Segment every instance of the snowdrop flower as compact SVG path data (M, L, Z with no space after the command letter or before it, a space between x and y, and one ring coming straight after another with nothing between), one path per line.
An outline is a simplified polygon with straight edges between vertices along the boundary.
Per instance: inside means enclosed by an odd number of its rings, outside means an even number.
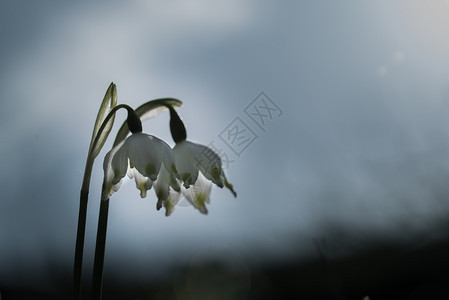
M104 180L102 198L104 200L108 199L112 194L118 190L126 174L134 180L142 198L146 197L147 191L154 186L155 191L158 198L157 207L158 211L164 204L167 216L171 213L179 197L180 187L177 181L179 176L175 166L175 159L171 148L162 140L154 136L142 133L141 121L137 115L131 116L128 111L128 126L133 134L117 145L110 151L106 154L103 166L104 170Z
M174 109L169 105L171 119L170 122L170 127L173 138L176 144L173 150L176 164L176 168L180 174L183 185L181 188L182 193L190 203L202 213L207 214L206 203L210 203L210 194L213 183L221 188L226 187L230 190L232 194L236 197L236 193L233 188L232 184L228 182L222 169L222 165L220 157L211 149L205 146L191 142L186 140L186 131L183 123Z

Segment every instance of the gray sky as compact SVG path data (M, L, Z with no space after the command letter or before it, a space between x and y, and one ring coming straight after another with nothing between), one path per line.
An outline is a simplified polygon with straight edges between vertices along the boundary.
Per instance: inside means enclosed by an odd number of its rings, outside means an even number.
M132 278L137 270L151 275L174 262L188 262L200 255L215 255L232 260L238 258L248 263L284 259L315 250L315 242L341 230L360 245L372 236L390 239L421 237L433 238L440 220L448 216L449 138L447 127L449 111L449 3L445 1L283 1L216 1L134 1L94 4L21 1L1 1L0 6L0 133L3 141L0 145L2 171L0 177L0 287L25 279L32 285L53 278L48 265L59 264L71 272L82 174L96 113L105 91L111 80L117 84L119 101L135 107L154 98L176 97L185 104L178 110L185 122L189 140L206 145L212 144L229 160L224 169L239 195L235 200L228 191L214 187L208 217L182 203L169 218L155 209L156 198L152 190L144 200L129 179L111 199L105 271L120 267L120 274L109 275L119 279ZM91 272L102 175L102 159L111 146L115 131L126 115L119 112L114 130L95 164L91 186L86 240L85 271ZM168 112L144 123L144 131L162 138L173 146L168 127ZM238 146L226 143L226 133L234 126L243 126L252 142ZM248 115L265 100L274 110L261 127ZM267 98L255 98L262 92Z

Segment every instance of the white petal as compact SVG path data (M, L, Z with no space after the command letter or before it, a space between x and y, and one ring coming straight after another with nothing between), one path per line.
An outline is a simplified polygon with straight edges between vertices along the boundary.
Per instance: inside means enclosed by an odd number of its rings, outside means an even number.
M208 180L210 180L220 188L227 187L236 198L237 195L233 188L232 184L228 182L222 169L222 165L220 157L210 148L205 146L186 141L183 141L184 144L181 149L183 150L179 156L186 160L183 156L189 156L191 161L194 163L194 167L198 169ZM175 156L178 164L178 158L175 150Z
M180 173L182 181L184 182L184 187L189 188L191 184L195 183L198 177L198 169L195 164L194 157L194 152L191 148L191 143L187 141L183 141L175 145L173 152L175 157L176 167L177 171Z
M121 149L125 142L122 142L109 151L106 155L103 163L104 175L104 184L102 194L102 199L105 200L109 198L112 194L118 190L121 184L122 180L114 180L114 176L115 177L112 165L112 161L116 154L119 149Z
M154 186L156 194L159 200L164 200L168 198L169 196L170 188L174 190L176 192L180 192L180 187L177 181L173 172L169 172L165 167L164 163L162 163L158 178L154 183Z
M125 140L125 142L122 146L118 148L114 155L113 155L111 163L110 163L114 176L112 180L112 184L116 184L118 182L126 175L128 167L128 151L129 145Z
M136 181L136 187L141 191L141 198L146 197L146 192L150 189L154 183L156 193L159 199L158 207L161 207L163 203L170 195L170 188L175 192L180 191L180 187L177 181L178 175L172 150L165 142L153 136L141 133L135 133L115 147L106 155L104 163L105 181L105 187L101 198L106 199L118 189L128 169L128 176Z
M203 173L207 179L212 180L210 174L211 168L217 166L221 171L221 160L219 156L211 149L205 146L191 143L195 152L194 153L197 168Z
M163 141L153 136L142 133L135 133L126 141L130 144L128 155L131 163L142 175L148 177L154 182L157 178L163 161L170 167L174 164L174 157L171 148Z
M166 216L169 216L174 210L174 208L179 201L180 196L180 192L178 192L170 188L169 195L167 199L163 201L163 204L166 210Z
M206 203L210 203L210 194L212 186L212 182L205 178L203 174L200 172L197 180L189 189L183 188L181 189L182 193L190 203L204 214L208 214L207 213Z
M182 142L177 144L173 150L175 156L177 169L181 174L185 183L187 181L183 178L189 178L192 179L183 185L187 188L191 184L195 183L197 178L198 170L202 172L205 177L221 188L224 186L223 179L224 174L222 170L222 165L220 157L211 149L208 147L187 141Z
M167 170L164 163L162 163L159 174L158 179L154 182L154 186L156 194L158 198L157 205L156 207L158 211L163 205L166 210L166 216L168 216L174 211L174 206L178 203L181 189L177 181L176 177L176 173Z
M137 189L141 190L140 191L141 198L145 198L147 193L147 190L150 190L153 184L153 182L148 178L142 175L134 168L130 168L128 171L128 177L135 180Z

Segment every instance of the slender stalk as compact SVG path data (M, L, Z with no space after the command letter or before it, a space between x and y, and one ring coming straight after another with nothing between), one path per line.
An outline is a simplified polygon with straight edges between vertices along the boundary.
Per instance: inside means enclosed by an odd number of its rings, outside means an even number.
M117 110L123 108L127 109L128 113L127 121L122 126L115 140L114 145L123 139L129 131L133 132L141 132L141 122L140 118L146 113L158 107L168 104L175 106L179 106L183 103L177 99L167 98L150 101L141 106L135 111L127 105L123 104L117 105L113 102L112 108L104 119L98 130L96 130L97 127L98 117L95 125L94 132L89 149L89 154L87 159L81 192L77 234L75 253L74 272L74 289L73 294L74 300L80 299L81 278L84 242L89 188L92 170L94 161L101 149L109 133L110 129L105 129L108 125L109 120L114 117ZM101 201L94 262L93 281L93 299L101 299L102 291L104 257L109 203L109 199ZM116 88L112 82L106 96L111 88ZM112 92L112 98L114 98L114 89Z
M82 268L83 254L85 235L85 229L87 213L87 209L89 188L93 164L94 161L91 159L86 160L85 174L84 172L83 182L80 194L80 203L79 212L77 233L75 251L74 265L73 300L80 299L81 293L81 280Z
M81 282L82 268L85 234L85 230L87 215L88 196L91 176L93 165L96 156L92 154L100 140L109 120L114 116L116 111L121 108L125 108L129 111L132 110L129 106L121 104L123 105L118 105L112 108L102 123L97 135L94 136L89 151L88 157L86 163L80 196L80 203L79 212L77 233L75 251L74 267L73 296L74 300L80 299L81 293Z
M96 135L94 135L90 147L88 156L86 163L82 186L80 196L80 202L78 222L75 251L73 285L73 299L75 300L80 299L81 293L81 282L82 268L85 234L85 230L87 215L88 196L91 176L93 166L96 154L93 154L96 148L98 143L100 143L100 150L104 142L105 137L102 135L110 119L113 118L117 110L121 108L127 109L128 113L135 113L128 105L121 104L113 107L103 121ZM107 219L107 211L106 213L106 221Z
M107 226L108 216L109 203L109 199L101 200L98 224L96 244L94 262L93 276L92 289L92 299L94 300L102 298L102 291L103 273L104 259L106 239Z
M87 215L88 197L91 175L95 158L101 149L107 136L108 136L113 123L113 119L108 129L106 124L114 114L110 114L109 118L101 124L101 123L109 105L111 109L116 106L117 98L116 85L112 82L111 82L104 97L97 115L93 131L86 162L80 196L80 201L75 251L73 281L73 299L76 300L80 299L81 295L81 282L82 268L85 233L86 221ZM100 135L102 138L99 145Z
M74 268L74 282L73 284L74 288L73 295L73 299L80 299L81 279L82 266L85 231L85 227L87 211L88 196L88 192L81 191L78 224L75 253Z
M101 146L102 146L105 140L104 140L102 134L106 127L108 122L115 115L116 111L123 108L127 110L129 114L130 110L132 114L132 112L134 112L132 108L125 104L120 104L111 109L111 110L105 118L99 130L98 129L99 134L97 134L93 140L92 146L90 150L95 149L95 148L98 143L102 143ZM103 139L101 142L99 139Z

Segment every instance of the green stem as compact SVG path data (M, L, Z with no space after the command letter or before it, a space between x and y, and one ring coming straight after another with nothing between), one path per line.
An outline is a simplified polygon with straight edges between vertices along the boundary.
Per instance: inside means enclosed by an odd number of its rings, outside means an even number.
M179 107L183 104L180 100L173 98L162 98L153 100L147 102L135 109L137 116L143 121L153 116L150 111L166 107L169 105L173 107ZM130 131L127 125L127 122L124 122L117 133L116 138L114 141L113 146L114 147L124 140L129 132Z
M106 238L109 203L109 199L104 200L100 200L100 208L97 232L96 244L94 260L93 278L92 285L92 299L101 299L102 295L103 272ZM128 113L127 123L130 128L133 128L132 132L141 132L142 128L141 121L133 109L127 105L121 104L114 107L106 117L99 131L101 133L109 120L115 113L118 109L123 108L127 109ZM98 141L99 135L94 139L94 146ZM104 190L104 183L103 188Z
M88 197L91 175L95 157L92 156L92 152L95 148L103 131L104 131L108 122L114 115L118 109L123 108L127 109L128 112L133 110L127 105L122 104L114 107L105 118L100 128L91 145L86 162L85 170L82 185L80 196L80 201L78 223L75 250L74 266L73 285L73 299L75 300L80 299L81 293L81 280L85 233L87 214Z
M87 212L88 197L90 181L92 170L94 160L88 158L86 164L82 187L80 194L80 201L78 223L75 252L74 265L73 300L80 299L82 266L85 235L85 228Z
M80 292L83 254L88 197L91 174L95 157L98 153L97 145L100 141L100 150L103 145L105 137L101 136L109 121L115 114L118 109L123 108L127 109L128 113L128 119L120 129L113 146L115 146L126 137L129 130L141 132L141 121L139 119L147 112L154 109L168 104L174 106L179 106L183 103L177 99L169 98L150 101L139 107L135 111L127 105L122 104L114 106L103 121L99 129L96 133L90 145L88 158L86 164L81 193L77 235L75 252L74 275L74 299L80 299ZM101 201L94 262L93 287L93 299L101 299L102 290L103 272L105 245L109 203L109 199ZM97 154L93 155L94 151Z
M83 252L84 245L85 229L86 218L87 212L88 192L81 191L78 224L76 243L75 253L74 268L74 290L73 299L80 299L81 279Z
M103 274L104 258L106 238L107 226L109 203L109 199L101 200L98 224L96 244L94 262L92 289L92 299L94 300L102 298L102 290Z
M101 136L101 134L104 130L108 122L115 114L117 110L123 108L127 109L128 113L133 112L135 111L132 108L125 104L120 104L111 109L111 110L106 117L103 122L98 132L99 132L95 138L92 145L92 149L94 149L96 145L99 141Z

